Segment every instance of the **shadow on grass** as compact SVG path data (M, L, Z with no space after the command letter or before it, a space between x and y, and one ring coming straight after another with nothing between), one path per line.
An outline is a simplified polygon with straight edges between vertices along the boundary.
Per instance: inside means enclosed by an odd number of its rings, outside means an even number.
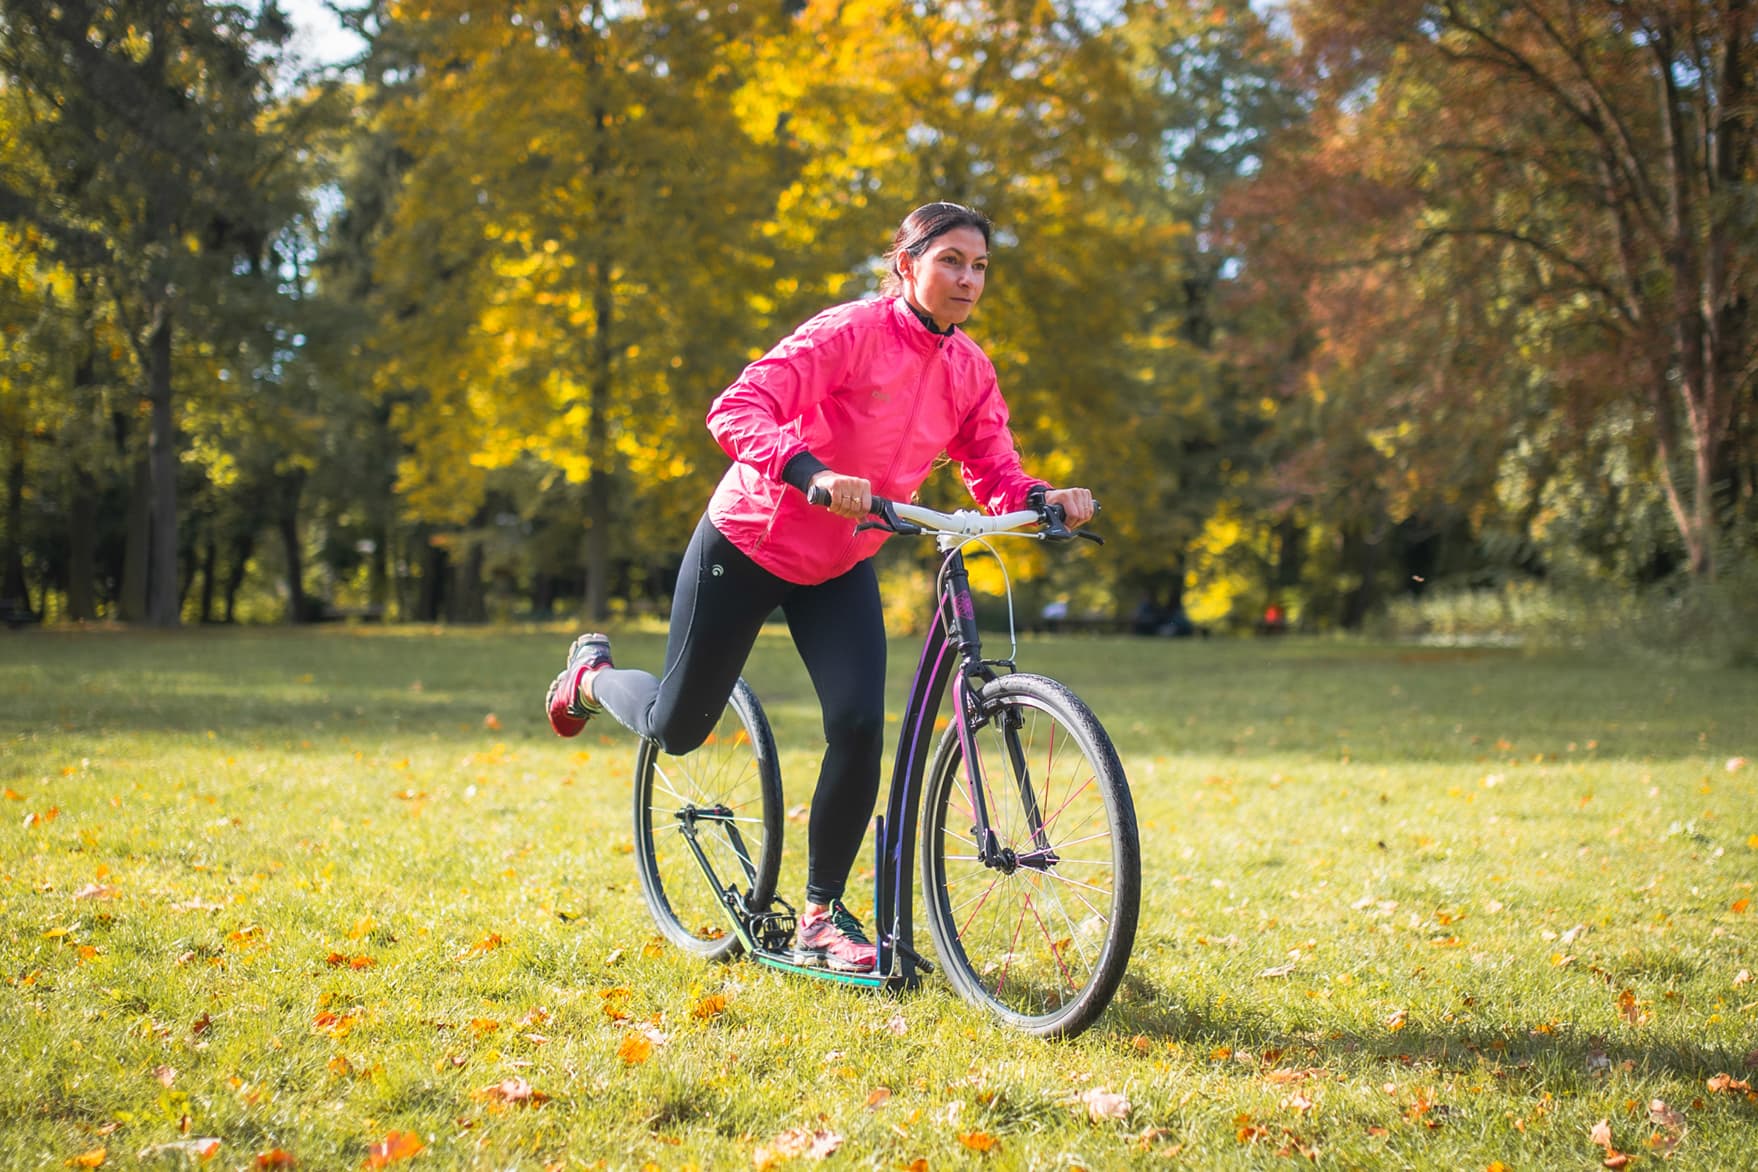
M1173 996L1131 973L1097 1027L1124 1040L1136 1038L1230 1050L1223 1060L1242 1060L1267 1068L1353 1068L1422 1069L1462 1072L1486 1065L1504 1071L1529 1071L1550 1090L1585 1091L1610 1072L1629 1070L1640 1076L1662 1074L1699 1087L1716 1073L1742 1070L1746 1058L1725 1048L1603 1038L1559 1025L1554 1033L1515 1034L1492 1027L1461 1023L1444 1030L1416 1023L1393 1031L1366 1033L1354 1028L1330 1028L1317 1016L1306 1029L1290 1030L1247 1005L1180 1006Z
M1147 640L1106 638L1031 639L1019 647L1020 668L1052 672L1086 698L1125 755L1262 760L1463 763L1544 754L1547 759L1667 758L1719 753L1751 755L1749 712L1758 705L1758 673L1684 669L1563 655L1537 656L1502 650L1438 650L1340 642ZM176 631L49 631L0 634L0 731L47 725L93 734L211 729L243 738L317 726L472 736L494 712L506 736L548 734L540 706L568 639L562 628L315 628ZM817 743L812 694L784 628L762 637L745 672L784 726L800 713L802 735ZM916 663L917 642L900 637L891 641L887 711L899 713ZM645 632L617 638L619 663L654 668L663 660L664 636Z

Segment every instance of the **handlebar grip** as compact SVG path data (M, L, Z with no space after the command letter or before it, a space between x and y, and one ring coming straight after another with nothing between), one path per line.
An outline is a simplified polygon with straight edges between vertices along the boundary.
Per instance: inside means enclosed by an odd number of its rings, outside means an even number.
M828 507L831 503L831 495L829 491L818 485L810 485L807 491L807 499L809 504L820 507Z

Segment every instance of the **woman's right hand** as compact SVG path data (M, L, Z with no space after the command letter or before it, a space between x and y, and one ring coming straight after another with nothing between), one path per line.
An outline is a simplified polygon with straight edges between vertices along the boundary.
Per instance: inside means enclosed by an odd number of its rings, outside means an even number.
M863 478L842 475L832 470L826 469L813 477L810 483L812 488L820 488L829 494L828 509L837 516L852 520L861 520L869 514L871 503L871 486L869 481Z

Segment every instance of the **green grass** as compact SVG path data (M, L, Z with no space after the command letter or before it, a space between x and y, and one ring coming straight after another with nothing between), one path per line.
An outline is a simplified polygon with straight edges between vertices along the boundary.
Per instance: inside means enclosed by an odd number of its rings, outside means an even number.
M841 1137L832 1164L1105 1168L1149 1160L1205 1168L1277 1166L1306 1152L1335 1167L1590 1168L1606 1158L1589 1133L1606 1119L1616 1148L1658 1165L1664 1138L1677 1168L1750 1167L1758 1101L1707 1080L1758 1077L1758 968L1758 764L1758 675L1487 651L1436 651L1334 642L1036 641L1020 659L1075 686L1112 730L1136 794L1144 846L1143 920L1125 988L1096 1028L1070 1044L1002 1034L935 979L907 998L876 996L739 963L703 966L657 944L634 878L628 804L633 740L596 724L576 743L550 736L538 707L568 635L561 631L330 630L0 634L0 1048L0 1166L49 1168L102 1147L116 1167L159 1145L217 1136L222 1168L279 1148L308 1168L358 1168L393 1130L421 1137L413 1167L756 1167L791 1128ZM782 745L791 806L808 799L816 712L785 634L761 641L748 673L766 699ZM653 633L618 639L619 662L652 665L662 644ZM516 1076L549 1099L508 1106L483 1093ZM1081 1097L1100 1090L1128 1099L1125 1118L1092 1118ZM900 705L915 648L896 643L889 690ZM793 823L783 893L798 897L802 824ZM182 1148L159 1148L152 1165L195 1162ZM643 1026L665 1039L634 1063ZM1684 1121L1650 1122L1653 1099Z

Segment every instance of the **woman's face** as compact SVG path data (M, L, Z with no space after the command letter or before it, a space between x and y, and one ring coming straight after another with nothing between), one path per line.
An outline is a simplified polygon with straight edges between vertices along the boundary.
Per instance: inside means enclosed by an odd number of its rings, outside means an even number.
M934 239L920 256L902 255L898 258L906 295L917 308L929 314L941 329L964 322L982 294L988 262L987 248L982 233L974 227L962 226L948 230Z

